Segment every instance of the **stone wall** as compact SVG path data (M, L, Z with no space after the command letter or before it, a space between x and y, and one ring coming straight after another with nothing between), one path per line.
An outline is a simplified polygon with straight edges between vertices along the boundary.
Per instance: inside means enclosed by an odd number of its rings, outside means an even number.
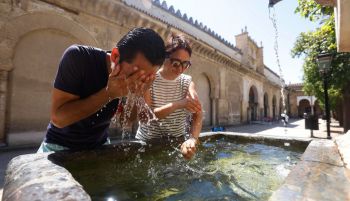
M51 91L53 81L61 55L66 48L75 43L94 46L104 49L111 49L120 38L132 28L142 26L154 29L165 39L172 33L185 33L193 43L192 67L188 71L197 85L197 89L203 105L205 117L203 121L205 126L220 125L230 125L244 123L248 120L247 111L249 90L252 86L258 89L257 98L259 109L259 116L263 107L263 95L265 91L278 97L279 89L270 77L264 76L263 65L262 47L258 47L246 33L246 42L242 41L241 48L248 49L249 54L247 58L253 59L253 63L243 62L242 58L245 56L240 49L229 43L213 31L200 24L192 22L190 19L171 11L167 6L160 5L158 1L154 1L149 10L140 1L102 0L78 0L74 1L66 0L59 1L51 0L5 0L0 3L0 127L0 143L6 140L8 144L39 143L43 138L49 120ZM29 139L22 143L16 139ZM243 46L249 43L249 48Z

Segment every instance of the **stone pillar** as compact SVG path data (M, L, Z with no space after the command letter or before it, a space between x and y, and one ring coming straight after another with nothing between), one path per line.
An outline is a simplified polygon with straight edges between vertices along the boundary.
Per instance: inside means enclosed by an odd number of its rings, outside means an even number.
M218 99L218 124L221 125L227 125L229 121L229 109L227 100L223 98L219 98L221 99Z
M348 85L344 91L343 96L343 123L344 133L346 133L349 129L350 131L350 104L349 106L350 100L350 91L349 86L350 88L350 83L348 83Z
M7 90L8 72L3 70L0 70L0 144L5 142L6 135L5 134L6 113L6 109L7 97L6 98Z
M220 82L219 89L219 98L217 102L217 110L218 108L217 116L218 124L221 125L226 125L228 124L229 114L228 116L229 112L228 104L226 96L226 73L225 69L223 69L219 72L220 77L219 78Z
M211 102L212 110L211 108L212 112L212 116L211 119L212 117L211 123L212 121L212 126L216 126L217 124L217 120L216 122L217 118L216 119L217 115L217 98L213 97L211 98Z

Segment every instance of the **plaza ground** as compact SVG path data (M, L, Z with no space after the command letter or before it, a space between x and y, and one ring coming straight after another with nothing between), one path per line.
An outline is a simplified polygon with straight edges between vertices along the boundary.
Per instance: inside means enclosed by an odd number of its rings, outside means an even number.
M239 126L227 127L225 131L228 132L243 134L253 134L257 135L266 136L276 137L278 136L296 138L302 138L307 139L311 137L310 130L306 130L304 124L304 119L291 119L285 128L281 122L264 123L260 123L248 124ZM8 147L0 148L0 200L1 200L4 182L4 176L8 162L13 158L19 155L35 153L38 147L36 144L32 146L22 147ZM327 138L326 125L326 121L319 119L319 130L313 132L315 138ZM331 136L334 137L342 135L343 128L339 126L338 122L332 120L331 125Z

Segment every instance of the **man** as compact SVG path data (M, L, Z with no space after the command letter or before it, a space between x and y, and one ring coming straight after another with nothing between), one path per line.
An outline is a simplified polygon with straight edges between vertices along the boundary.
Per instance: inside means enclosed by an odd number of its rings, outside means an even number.
M54 83L54 87L52 93L51 116L51 120L48 126L46 137L39 149L38 152L42 152L64 150L68 149L72 150L93 149L107 143L108 139L108 130L111 119L115 113L120 98L126 96L129 90L133 92L138 93L151 85L154 79L155 73L160 65L164 62L165 56L165 51L164 42L160 36L151 29L143 28L135 28L127 33L117 44L110 54L96 48L77 45L73 45L66 50L61 60Z
M283 111L285 112L281 114L281 118L284 126L286 127L287 126L289 117L288 116L286 113L286 111Z

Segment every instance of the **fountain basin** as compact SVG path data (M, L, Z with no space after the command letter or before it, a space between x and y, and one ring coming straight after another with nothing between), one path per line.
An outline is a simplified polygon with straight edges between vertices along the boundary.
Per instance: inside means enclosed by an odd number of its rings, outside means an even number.
M277 172L288 173L284 166L279 166L284 162L277 162L268 157L281 150L277 155L281 155L283 159L290 160L285 154L291 152L301 155L311 140L304 140L259 138L254 136L242 136L212 133L203 138L204 143L199 149L196 159L188 162L179 157L174 144L167 150L156 145L149 147L141 143L132 141L128 142L122 142L97 150L71 153L65 152L23 155L15 158L9 163L6 175L3 196L3 200L104 200L108 199L123 200L161 200L189 200L203 197L208 200L245 200L250 199L267 200L273 192L272 201L282 195L280 190L285 186L284 179L286 175L281 180L265 183L273 177L265 173ZM253 162L249 160L243 161L249 154L260 160ZM302 161L309 160L312 155L307 156L303 155ZM323 145L314 143L313 147L307 148L315 151L315 146ZM264 180L262 184L258 182L249 182L260 179ZM289 175L291 175L300 163L297 164ZM299 151L294 152L294 147L299 147ZM293 167L297 160L295 160L289 167ZM217 144L220 149L213 149ZM258 174L262 177L254 177ZM187 176L190 180L184 180ZM204 153L203 150L210 150Z

